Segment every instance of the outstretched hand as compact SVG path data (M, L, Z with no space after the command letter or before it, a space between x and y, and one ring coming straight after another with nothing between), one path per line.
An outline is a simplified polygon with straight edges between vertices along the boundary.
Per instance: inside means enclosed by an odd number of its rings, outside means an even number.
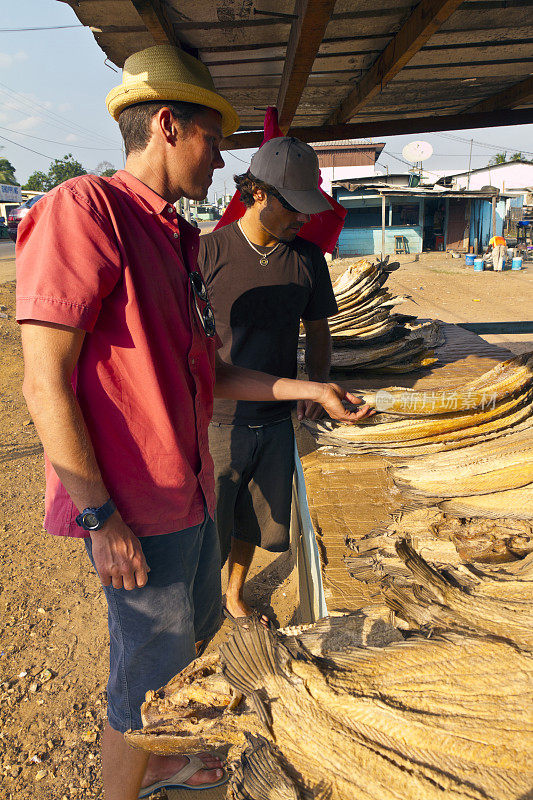
M333 383L323 384L323 395L320 399L320 403L328 415L335 420L348 423L355 423L376 413L373 408L367 404L361 405L363 400L347 391L337 384ZM361 406L357 411L353 411L346 408L342 402L348 402L353 405Z

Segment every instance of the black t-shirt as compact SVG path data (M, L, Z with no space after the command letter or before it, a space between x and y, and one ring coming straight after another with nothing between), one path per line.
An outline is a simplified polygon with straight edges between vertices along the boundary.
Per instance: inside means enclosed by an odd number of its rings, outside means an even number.
M267 266L259 265L260 256L250 247L237 224L233 223L209 234L201 236L198 263L207 285L216 320L217 332L222 341L221 358L228 363L282 377L295 378L297 366L296 360L300 320L319 320L335 314L337 309L327 265L320 249L315 245L297 237L289 243L283 243L269 256ZM290 402L269 402L233 401L217 399L214 406L213 420L222 423L247 424L265 424L288 418L292 407ZM257 248L265 252L272 248Z

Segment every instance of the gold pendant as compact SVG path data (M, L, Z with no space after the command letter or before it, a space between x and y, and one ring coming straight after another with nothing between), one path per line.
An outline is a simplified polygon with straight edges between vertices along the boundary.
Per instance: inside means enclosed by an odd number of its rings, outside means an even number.
M261 266L266 267L268 264L269 263L267 258L266 257L262 257L259 262Z

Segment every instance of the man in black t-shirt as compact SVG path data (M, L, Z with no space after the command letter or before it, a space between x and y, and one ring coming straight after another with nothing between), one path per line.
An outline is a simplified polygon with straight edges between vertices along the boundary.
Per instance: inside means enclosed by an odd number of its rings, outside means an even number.
M254 155L248 173L234 177L246 210L242 219L201 238L198 263L206 282L222 346L219 354L225 362L282 377L295 378L297 367L296 361L300 319L306 331L306 364L310 380L327 381L330 367L331 342L327 318L338 311L326 262L319 248L296 235L312 214L331 208L318 189L318 162L314 149L296 139L285 137L270 140ZM217 521L223 564L229 557L229 579L224 612L239 623L255 612L243 600L243 588L256 545L277 553L289 547L289 528L294 462L294 436L291 419L292 403L216 400L209 435L210 450L214 460L217 498ZM298 401L297 417L317 418L323 412L319 405L306 401Z

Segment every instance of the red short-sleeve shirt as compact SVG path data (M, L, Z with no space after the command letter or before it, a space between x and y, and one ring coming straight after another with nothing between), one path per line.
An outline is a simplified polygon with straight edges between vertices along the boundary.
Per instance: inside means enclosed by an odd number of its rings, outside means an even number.
M213 464L209 454L207 430L212 411L215 339L206 336L197 314L187 273L196 269L199 233L175 213L174 207L125 170L109 179L85 176L65 182L36 203L19 226L17 249L17 321L39 320L82 329L87 332L72 383L85 420L104 481L124 520L138 536L162 534L181 530L203 521L205 502L212 517L214 510ZM49 462L46 462L46 499L45 528L52 534L81 537L88 535L74 523L77 510Z

